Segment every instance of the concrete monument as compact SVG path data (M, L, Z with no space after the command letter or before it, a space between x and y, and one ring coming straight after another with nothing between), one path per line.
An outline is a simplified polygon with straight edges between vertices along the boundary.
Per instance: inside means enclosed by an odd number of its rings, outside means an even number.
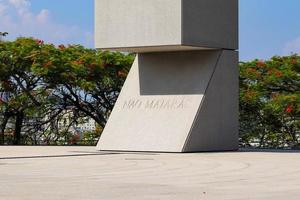
M238 0L95 0L96 18L95 22L96 28L95 34L96 48L129 52L136 52L137 56L97 146L98 150L135 151L181 152L238 150L238 51Z

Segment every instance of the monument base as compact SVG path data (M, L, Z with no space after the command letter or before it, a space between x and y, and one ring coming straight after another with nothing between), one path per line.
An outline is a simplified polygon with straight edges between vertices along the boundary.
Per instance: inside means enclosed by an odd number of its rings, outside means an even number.
M124 151L178 152L219 151L238 150L238 62L238 52L229 50L209 50L207 51L165 52L155 53L142 53L137 56L101 137L97 146L97 150Z

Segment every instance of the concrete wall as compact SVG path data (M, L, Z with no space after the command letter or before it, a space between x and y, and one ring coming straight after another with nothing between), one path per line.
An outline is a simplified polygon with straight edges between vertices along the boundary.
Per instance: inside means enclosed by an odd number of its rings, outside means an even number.
M238 146L238 52L234 51L238 48L238 0L96 0L96 48L122 51L139 52L97 146L98 150L139 151L178 152L209 151L236 150Z
M238 102L237 82L236 52L230 51L219 51L202 51L159 53L151 53L139 54L131 70L108 122L100 139L97 148L101 150L140 151L179 152L185 152L201 150L236 150L238 138L237 100Z
M191 128L184 147L184 152L212 151L227 150L238 150L239 121L238 117L239 107L239 88L238 79L239 75L238 70L238 52L226 50L228 51L223 51L218 60L218 63L214 69L214 71L206 90L205 95L200 106Z
M95 0L95 32L96 48L108 48L110 49L130 47L132 48L146 46L172 46L181 44L181 0Z
M95 0L95 46L96 48L135 52L172 51L193 50L209 48L238 49L238 0Z
M186 46L198 46L215 48L232 49L238 49L238 0L182 0L182 44Z

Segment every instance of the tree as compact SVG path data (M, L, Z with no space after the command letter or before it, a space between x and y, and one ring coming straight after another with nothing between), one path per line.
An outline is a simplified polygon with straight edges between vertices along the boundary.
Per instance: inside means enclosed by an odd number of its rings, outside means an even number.
M3 36L4 37L8 35L8 33L6 32L0 32L0 42Z
M133 61L133 55L125 55L120 53L102 52L90 49L85 49L83 46L73 45L66 47L60 44L59 48L52 52L47 63L40 62L35 62L35 71L38 76L42 77L44 82L48 84L55 92L53 93L58 99L62 99L69 106L75 108L77 112L94 119L97 123L103 127L105 126L107 119L112 109Z
M0 36L5 36L9 34L6 32L0 32Z
M6 98L0 101L0 110L2 114L1 127L1 143L3 143L6 126L9 120L14 120L14 144L18 144L22 143L21 139L29 140L34 144L42 137L47 137L48 129L56 130L54 122L58 120L66 109L71 109L74 114L69 126L73 123L77 123L77 119L87 116L91 117L102 127L104 127L132 63L134 56L119 53L103 52L82 47L78 45L71 45L67 46L61 45L57 47L51 44L44 44L43 41L30 38L19 38L15 41L11 42L6 41L0 43L0 90L1 94L5 94ZM23 130L27 134L21 134ZM59 135L58 129L55 134Z
M5 126L10 118L14 117L15 121L14 144L20 144L22 127L26 116L30 116L32 113L37 114L43 106L47 105L47 95L49 92L50 88L42 82L41 78L35 75L31 68L34 66L35 59L47 59L47 53L42 42L26 38L20 38L13 42L4 42L0 43L0 89L6 96L6 101L2 100L0 105L4 114L1 132L1 138L3 138Z
M259 147L271 147L275 148L286 147L295 147L299 146L300 132L300 57L296 55L281 57L276 56L266 61L255 60L250 62L244 62L240 64L240 104L241 142L246 145L256 141L259 142Z

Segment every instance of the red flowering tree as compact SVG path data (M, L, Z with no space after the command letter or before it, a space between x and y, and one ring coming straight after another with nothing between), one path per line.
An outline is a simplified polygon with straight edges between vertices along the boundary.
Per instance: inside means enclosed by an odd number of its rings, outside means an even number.
M6 125L9 119L14 120L14 144L19 144L22 126L25 116L25 112L26 112L35 107L39 107L41 104L38 93L39 78L34 76L30 69L33 62L31 58L40 53L39 48L40 45L33 41L25 39L21 39L14 42L0 42L0 79L1 101L1 110L3 114L1 122L1 142L3 142L4 133Z
M125 55L120 53L104 52L91 49L87 49L78 45L71 45L69 46L59 45L58 48L52 48L47 59L36 60L32 68L37 77L41 77L44 83L50 87L53 91L52 93L57 99L61 99L66 105L73 108L73 111L83 116L88 116L96 121L100 126L104 127L112 109L134 59L134 56L130 55Z
M57 47L51 44L45 44L42 40L38 40L30 38L20 38L15 41L0 41L0 110L1 114L0 119L0 144L3 143L4 133L7 128L7 122L13 122L14 144L22 144L26 143L26 137L34 141L37 137L38 133L42 132L46 125L52 126L50 131L54 131L53 124L65 109L72 109L74 113L73 118L69 123L75 123L78 118L87 116L93 119L103 128L119 93L134 57L131 55L126 55L119 53L102 52L77 45L60 45Z
M269 60L265 61L256 60L249 62L240 63L240 105L241 143L245 145L255 144L256 143L261 147L298 147L300 140L300 57L296 55L284 57L274 57Z

